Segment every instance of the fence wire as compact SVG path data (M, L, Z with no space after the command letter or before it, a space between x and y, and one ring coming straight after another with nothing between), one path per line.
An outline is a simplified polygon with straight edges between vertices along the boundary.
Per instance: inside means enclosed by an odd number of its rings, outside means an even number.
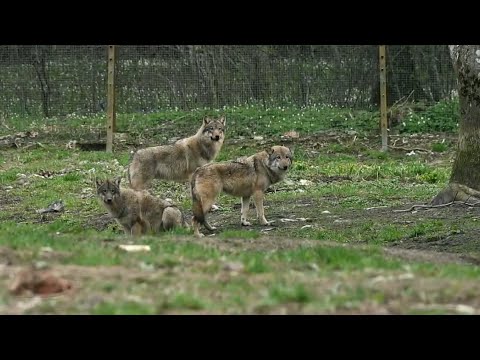
M288 106L303 107L322 104L361 109L378 109L379 99L378 46L368 45L152 45L131 46L117 46L116 102L118 113L152 112L174 108L186 110L201 108L218 109L227 106L259 105L264 106ZM85 115L106 112L107 46L0 45L0 113L5 116L17 114L45 117L79 114ZM452 65L446 45L387 46L387 97L389 105L404 99L432 103L455 96L456 85Z

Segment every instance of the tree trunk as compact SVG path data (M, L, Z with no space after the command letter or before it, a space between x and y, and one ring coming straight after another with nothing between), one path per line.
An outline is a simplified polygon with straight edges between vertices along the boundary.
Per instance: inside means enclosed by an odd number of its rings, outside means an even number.
M456 156L453 166L449 185L443 190L432 200L432 204L435 205L446 203L453 201L462 201L473 202L480 201L480 80L480 45L449 45L454 67L458 80L460 114L459 135Z
M43 112L45 117L48 118L50 115L50 93L51 93L49 81L47 74L46 54L44 49L39 49L39 46L35 46L35 58L33 62L33 65L37 74L37 78L40 84L41 89L42 105Z

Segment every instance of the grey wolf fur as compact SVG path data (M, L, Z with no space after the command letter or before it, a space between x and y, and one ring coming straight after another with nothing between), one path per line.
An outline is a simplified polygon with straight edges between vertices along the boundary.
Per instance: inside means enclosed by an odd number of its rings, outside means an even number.
M190 137L178 140L175 144L158 146L141 149L136 152L128 169L128 176L131 187L136 190L141 190L150 187L151 183L154 178L178 182L185 182L190 181L191 176L196 169L201 166L211 162L216 158L223 144L225 136L225 116L218 119L205 118L201 126L198 130L196 134Z
M123 229L126 235L138 236L143 234L152 233L156 233L178 227L188 227L188 226L181 211L176 206L169 202L158 197L154 197L145 190L137 191L127 188L121 188L120 185L121 178L113 180L108 179L103 181L96 179L97 196L102 204Z
M269 149L240 160L208 164L199 168L194 172L191 182L193 217L192 223L195 236L200 237L204 235L198 231L201 223L209 230L216 229L210 225L206 219L206 215L218 196L222 191L233 196L241 197L242 201L241 214L241 224L245 226L252 225L247 220L247 216L251 197L253 197L259 221L263 226L271 223L265 219L263 201L265 192L268 187L283 180L288 170L292 165L293 157L292 151L288 147L280 146L274 146Z

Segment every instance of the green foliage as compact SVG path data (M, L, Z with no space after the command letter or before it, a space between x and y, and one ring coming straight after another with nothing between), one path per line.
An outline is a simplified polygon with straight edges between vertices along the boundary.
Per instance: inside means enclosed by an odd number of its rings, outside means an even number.
M458 98L453 100L443 100L432 106L428 107L423 111L416 112L410 111L401 121L399 125L401 132L408 133L440 132L456 132L458 129L458 125L460 117L459 105Z
M432 151L441 153L447 151L449 147L448 144L442 143L436 143L432 144Z

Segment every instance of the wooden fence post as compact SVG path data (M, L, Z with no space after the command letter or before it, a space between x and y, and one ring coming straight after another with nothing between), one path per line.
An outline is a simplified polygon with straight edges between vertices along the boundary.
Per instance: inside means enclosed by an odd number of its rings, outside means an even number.
M379 45L380 82L380 116L381 114L380 123L382 144L381 151L388 151L388 134L387 107L387 103L386 76L386 61L385 56L386 52L385 49L385 45Z
M114 133L116 130L116 119L115 96L115 76L116 54L116 49L115 45L108 45L108 62L107 85L107 129L106 152L113 152L113 143Z

